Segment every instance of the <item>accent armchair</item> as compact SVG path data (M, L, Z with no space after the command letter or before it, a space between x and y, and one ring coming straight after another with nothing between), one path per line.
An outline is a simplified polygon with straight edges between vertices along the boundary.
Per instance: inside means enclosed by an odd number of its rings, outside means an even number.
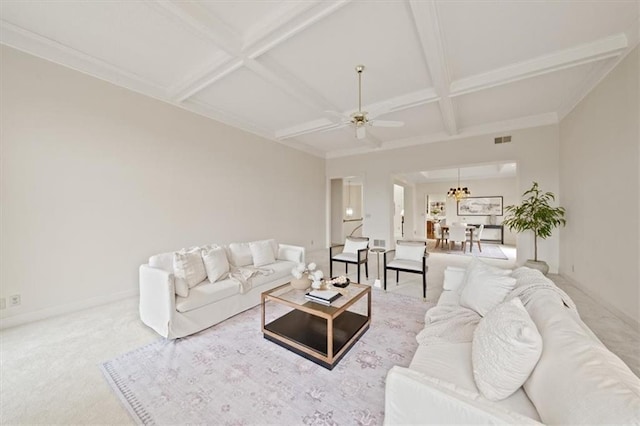
M394 250L389 250L384 253L384 289L386 292L387 286L387 271L392 270L396 271L396 284L398 284L400 272L416 273L422 275L423 298L426 300L426 291L427 287L426 276L428 269L426 264L426 260L429 255L427 251L426 242L418 241L408 241L398 240ZM390 258L393 253L393 259Z
M351 264L357 265L357 282L361 283L361 265L364 264L366 277L368 280L368 267L369 237L346 237L345 244L330 246L330 277L333 277L333 262L338 262L345 263L345 274L348 274L348 265ZM341 252L338 251L341 246L343 248Z

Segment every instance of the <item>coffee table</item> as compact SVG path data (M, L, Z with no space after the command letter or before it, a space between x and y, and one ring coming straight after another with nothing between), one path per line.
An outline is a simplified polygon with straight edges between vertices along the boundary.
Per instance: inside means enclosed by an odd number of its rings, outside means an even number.
M354 344L370 326L371 318L371 286L352 283L346 288L331 288L342 293L341 297L336 300L329 306L307 300L304 296L308 290L296 290L288 283L261 294L262 331L265 338L328 369L332 370ZM292 309L267 324L265 323L267 302L272 302ZM367 295L366 315L353 310L355 304Z

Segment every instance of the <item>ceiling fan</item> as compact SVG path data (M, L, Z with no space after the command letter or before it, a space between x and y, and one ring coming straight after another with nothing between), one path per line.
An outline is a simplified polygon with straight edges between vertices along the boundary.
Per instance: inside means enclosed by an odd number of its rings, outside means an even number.
M346 116L334 111L327 111L327 113L338 116L342 119L344 123L350 123L355 125L356 135L356 139L364 139L366 136L366 131L365 126L368 125L376 127L400 127L404 125L404 123L400 121L393 121L377 120L374 118L384 112L379 112L378 114L369 116L367 111L362 111L362 107L361 103L362 97L362 91L361 86L362 74L365 68L365 65L357 65L355 69L358 75L358 110L350 115Z

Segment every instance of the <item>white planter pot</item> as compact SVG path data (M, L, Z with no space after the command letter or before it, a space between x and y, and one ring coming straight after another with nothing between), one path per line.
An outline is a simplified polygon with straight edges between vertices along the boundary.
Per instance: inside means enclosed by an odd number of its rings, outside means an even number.
M524 266L534 269L538 270L544 274L546 276L549 270L549 267L547 263L543 261L537 261L530 259L529 259L525 262Z

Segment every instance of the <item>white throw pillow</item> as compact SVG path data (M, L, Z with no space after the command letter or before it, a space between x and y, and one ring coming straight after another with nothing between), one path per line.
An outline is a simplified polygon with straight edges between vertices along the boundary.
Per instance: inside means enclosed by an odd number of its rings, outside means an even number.
M360 250L365 249L368 247L368 241L366 240L361 240L363 241L356 240L346 239L343 251L343 253L350 253L357 254L359 249Z
M399 244L396 246L395 259L402 260L407 260L421 262L423 257L425 253L425 245L409 244Z
M506 275L512 271L493 267L480 261L470 263L465 278L465 284L461 291L460 300L460 305L473 310L484 317L488 312L499 304L504 301L505 297L514 289L516 283L516 279Z
M464 286L465 275L466 273L465 269L461 268L453 267L450 266L445 269L444 274L443 290L448 290L460 292Z
M261 241L253 242L249 243L251 253L253 260L253 265L256 267L260 267L266 265L271 264L275 262L275 257L272 244L267 240Z
M174 269L176 294L183 297L187 297L190 288L195 286L207 278L205 267L201 256L199 247L196 247L188 249L184 249L174 253L173 263Z
M214 247L210 248L201 249L201 254L209 282L213 283L227 276L229 269L229 265L225 249L221 247Z
M227 247L229 248L230 260L231 264L237 267L252 265L253 261L250 248L249 243L232 243Z
M479 390L484 397L493 401L503 400L511 395L521 387L530 375L539 359L542 352L542 339L535 324L529 316L520 299L516 297L499 305L488 313L479 323L474 333L472 344L472 359L474 379Z

